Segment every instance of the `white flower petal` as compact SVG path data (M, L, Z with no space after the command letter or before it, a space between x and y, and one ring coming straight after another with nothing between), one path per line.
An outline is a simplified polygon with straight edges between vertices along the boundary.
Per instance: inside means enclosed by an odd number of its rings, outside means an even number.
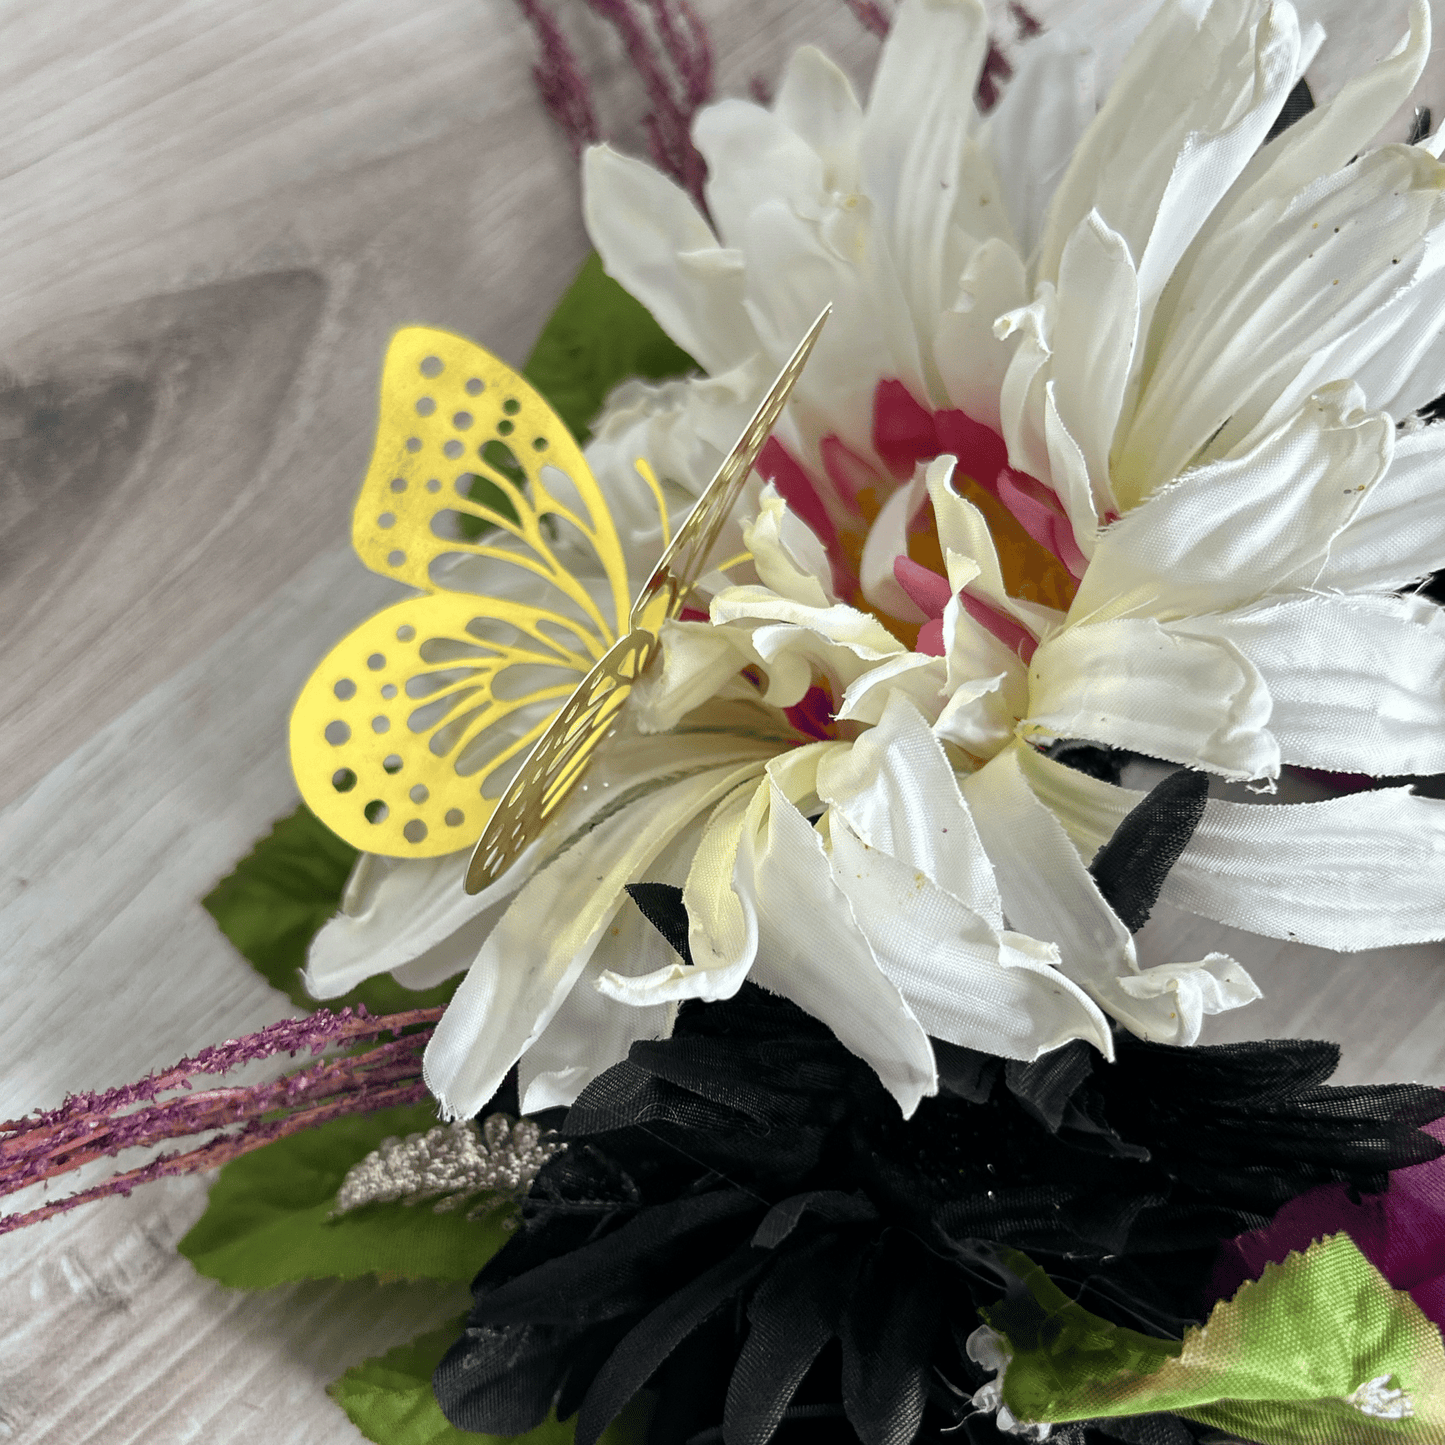
M1051 377L1059 418L1082 452L1093 497L1093 513L1104 516L1114 508L1109 479L1109 454L1134 356L1140 309L1139 281L1124 238L1106 224L1097 211L1090 211L1070 235L1060 260L1056 312L1053 325ZM1073 521L1083 507L1069 504L1067 489L1056 484L1056 488ZM1083 535L1092 535L1093 527L1088 525ZM1075 521L1076 537L1082 527Z
M1011 741L1021 703L1017 708L1008 701L1007 675L1001 674L994 677L979 678L955 690L934 725L933 731L941 740L954 743L981 760L991 757Z
M1402 419L1445 393L1445 266L1437 268L1391 299L1368 324L1338 341L1317 367L1320 374L1349 374L1364 393L1368 405ZM1445 236L1432 237L1432 251L1445 247Z
M743 309L744 283L742 255L720 248L709 226L685 192L653 168L601 145L588 149L583 160L583 205L587 230L609 273L650 310L664 330L708 372L716 376L746 361L759 347Z
M342 910L321 928L309 947L304 981L309 992L320 1000L344 994L366 978L423 960L420 969L401 980L409 987L425 987L466 967L479 946L497 905L525 882L526 870L517 867L484 893L469 896L462 887L471 852L467 850L430 859L374 860L363 854L354 877L361 887L348 887Z
M1275 219L1287 208L1297 193L1321 177L1343 169L1359 152L1364 141L1380 133L1413 91L1431 51L1431 18L1428 0L1410 0L1410 30L1388 57L1362 75L1351 77L1337 94L1302 117L1254 155L1197 236L1195 246L1225 244L1242 229L1257 228L1265 218ZM1155 317L1162 322L1170 304L1166 297ZM1305 41L1302 56L1310 50Z
M1195 468L1136 508L1103 534L1068 615L1075 620L1137 612L1175 618L1241 606L1258 598L1313 586L1322 577L1331 545L1390 464L1395 430L1387 415L1360 413L1357 389L1344 383L1321 391L1285 425L1245 454Z
M755 206L766 200L780 200L802 215L819 215L825 199L823 162L811 146L775 114L747 101L729 97L700 111L692 127L693 140L707 164L706 196L719 236L725 245L738 248L744 246L748 218Z
M1037 270L1040 280L1055 281L1067 237L1092 207L1122 235L1145 280L1146 310L1197 229L1261 143L1296 78L1300 44L1295 13L1289 5L1267 6L1257 0L1225 0L1211 5L1163 5L1133 47L1098 116L1081 139L1046 217Z
M944 658L918 653L902 653L875 665L848 685L836 715L838 721L855 721L870 725L877 724L894 693L907 697L922 715L934 723L949 700Z
M1365 494L1359 506L1331 546L1329 557L1318 579L1318 586L1348 590L1362 588L1393 589L1445 567L1445 426L1431 425L1412 432L1406 429L1395 436L1392 459L1383 478Z
M1027 257L1039 238L1044 214L1080 139L1095 115L1095 54L1083 41L1063 30L1050 30L1018 49L1014 74L987 123L987 139L1021 252Z
M1050 378L1051 342L1056 310L1056 292L1051 281L1039 283L1032 301L1000 316L993 327L996 338L1002 342L1013 341L1013 353L1002 380L999 401L1000 431L1006 442L1011 466L1040 480L1050 480L1051 464L1044 428L1045 389Z
M731 587L715 596L710 608L713 625L749 624L748 640L759 662L768 670L767 703L784 708L799 702L812 684L814 670L820 671L832 682L835 696L840 696L851 682L877 662L908 651L875 618L841 603L822 608L794 602L760 586Z
M1185 138L1159 202L1147 244L1137 255L1142 318L1146 327L1163 288L1203 223L1261 145L1304 67L1298 19L1291 5L1273 3L1262 11L1249 64L1253 70L1250 94L1216 94L1205 112L1204 124ZM1244 78L1238 66L1229 78L1236 83ZM1161 83L1168 85L1173 77L1160 76ZM1217 4L1216 13L1229 7Z
M518 1085L521 1113L530 1115L547 1108L570 1106L589 1083L608 1068L625 1059L633 1041L666 1037L671 1031L676 1007L666 1002L640 1007L620 1006L596 987L600 978L609 970L616 974L640 973L664 966L672 950L636 907L623 906L574 986L559 1005L544 1030L518 1060Z
M958 82L960 77L975 75L981 68L988 40L986 11L978 0L906 0L899 6L875 73L865 113L862 147L865 181L875 202L895 216L903 209L897 198L910 182L904 174L921 130L940 128L967 133L974 113L971 88Z
M937 1092L936 1068L927 1035L897 989L882 970L835 879L821 838L778 785L776 764L770 768L768 807L759 827L742 832L734 881L736 889L758 918L758 950L751 974L753 981L792 1000L831 1029L842 1043L872 1067L908 1117L924 1095Z
M876 222L903 280L906 302L920 335L928 335L938 314L952 302L958 267L945 275L951 227L981 238L1009 225L990 162L968 141L976 117L971 88L959 78L979 74L988 40L987 17L980 0L905 0L896 14L874 78L865 117L860 153L864 184L874 206ZM980 198L993 207L988 230L980 232L977 217Z
M1191 621L1194 630L1228 639L1260 669L1274 704L1270 724L1286 763L1377 776L1431 775L1445 772L1445 613L1431 601L1413 596L1339 598L1312 596Z
M650 383L640 378L630 378L613 391L592 426L592 437L584 454L605 492L615 521L647 526L653 548L646 561L649 570L661 550L656 501L634 468L638 457L647 457L663 484L675 484L686 496L673 518L674 528L710 482L772 380L769 368L758 354L717 377L693 377Z
M732 886L740 837L745 826L756 826L760 811L767 805L768 785L765 778L757 784L745 783L718 803L703 830L683 887L683 902L688 918L691 967L674 955L649 972L627 976L615 971L602 974L598 986L609 998L635 1005L690 999L712 1001L732 997L745 981L757 951L757 922L755 913Z
M1016 346L995 336L994 323L1001 314L1024 306L1027 300L1023 262L1013 245L992 237L973 250L958 281L957 291L950 308L938 317L934 331L933 355L949 404L1002 434L999 393Z
M1003 929L1002 907L992 869L944 751L917 709L900 693L892 694L877 726L859 737L849 748L824 755L817 766L817 796L842 816L865 846L886 853L923 875L998 930Z
M997 611L1017 622L1034 636L1039 637L1056 625L1059 615L1054 609L1010 596L1004 584L1002 569L988 524L980 511L951 488L955 460L950 455L933 459L927 470L927 484L933 504L939 542L946 559L951 552L976 564L978 571L966 588Z
M1372 355L1377 325L1389 320L1389 305L1403 290L1445 264L1445 238L1435 239L1445 223L1445 167L1417 147L1393 146L1365 155L1342 172L1322 178L1303 191L1280 219L1226 244L1202 248L1179 285L1171 327L1150 342L1152 365L1146 372L1139 406L1115 454L1114 485L1123 505L1135 504L1199 457L1228 456L1292 414L1311 391L1349 372L1350 343Z
M786 68L774 104L774 114L812 147L824 166L824 186L831 191L849 193L858 188L858 152L864 115L848 78L834 62L813 46L804 46L795 51Z
M786 360L826 303L834 308L793 395L792 412L813 418L811 441L830 431L858 454L870 456L873 391L880 376L897 377L919 395L924 391L917 338L897 286L885 240L876 233L867 199L851 199L846 207L834 209L822 224L799 216L788 206L777 201L758 203L749 217L744 251L748 258L744 308L766 354L776 367Z
M1077 546L1086 559L1092 557L1095 550L1100 517L1114 510L1112 494L1105 479L1101 499L1094 486L1084 452L1062 421L1059 411L1056 383L1051 379L1045 383L1043 391L1043 432L1049 460L1047 472L1039 479L1051 485L1064 508Z
M994 329L999 338L1017 337L1016 347L999 392L1000 424L1013 466L1050 486L1062 502L1078 548L1085 558L1092 556L1099 519L1118 513L1109 477L1109 453L1135 354L1139 314L1138 282L1124 240L1091 211L1080 223L1066 245L1057 292L1050 282L1039 283L1034 303L1001 316Z
M889 496L869 529L860 560L859 577L863 596L872 607L902 621L920 623L928 619L897 580L894 571L894 560L908 554L908 532L910 524L928 496L921 476L916 474L912 480Z
M1445 936L1445 801L1421 797L1404 788L1390 788L1302 804L1239 803L1210 798L1197 831L1167 879L1161 896L1165 901L1214 920L1274 938L1286 938L1342 952L1437 940ZM1089 778L1026 748L1020 758L1030 786L1088 856L1098 849L1144 794Z
M1027 712L1028 690L1027 667L1017 653L975 621L958 600L957 593L978 575L977 563L954 552L945 555L950 584L955 594L945 607L943 628L947 674L946 690L955 698L963 690L971 690L976 697L984 690L1000 689L1000 702L1011 711L1008 732L1012 730L1013 720Z
M993 863L1007 921L1012 928L1036 938L1049 939L1059 945L1061 971L1107 1006L1116 978L1137 972L1132 937L1104 901L1071 843L1055 819L1034 798L1020 776L1014 746L964 781L963 791L982 840Z
M460 926L454 933L417 956L393 968L390 975L402 986L414 990L428 989L462 972L471 965L485 940L505 909L508 900L504 898L497 901L481 913Z
M1057 950L1015 933L1003 934L910 864L861 842L845 822L837 821L830 832L834 875L881 967L930 1036L1002 1057L1030 1061L1076 1037L1085 1039L1107 1054L1112 1046L1107 1020L1086 993L1056 969Z
M1160 964L1119 980L1119 988L1130 997L1141 1001L1160 999L1169 1005L1169 1018L1178 1022L1174 1035L1146 1034L1158 1041L1187 1046L1198 1042L1203 1016L1216 1014L1248 1004L1262 996L1262 992L1243 968L1226 954L1210 953L1205 959L1193 962Z
M1193 621L1166 626L1151 618L1127 618L1097 624L1067 627L1044 642L1031 659L1029 715L1020 726L1020 736L1041 741L1063 738L1085 739L1206 770L1237 780L1278 776L1281 750L1270 729L1271 693L1250 659L1224 635L1192 636Z
M623 898L625 884L638 876L692 819L754 771L755 763L707 769L609 814L536 873L522 889L487 939L427 1046L423 1070L427 1085L449 1118L475 1114L496 1089L512 1063L538 1039L581 974Z
M716 696L741 668L757 660L746 633L705 623L666 621L661 628L662 666L642 678L628 704L639 730L653 734L667 733L686 715Z
M964 793L996 870L1006 917L1013 927L1034 936L1058 942L1062 972L1079 984L1110 1014L1142 1038L1186 1044L1197 1038L1198 1015L1211 1003L1233 1008L1259 995L1246 975L1232 960L1204 961L1219 987L1194 979L1189 1010L1182 1010L1178 983L1188 991L1188 965L1160 965L1166 971L1140 970L1131 935L1104 900L1068 835L1031 789L1020 764L1033 750L1015 745L965 781Z
M803 521L791 512L770 482L763 488L756 517L742 529L744 544L752 554L753 564L762 584L792 601L814 608L826 608L837 602L831 586L831 571L825 548Z

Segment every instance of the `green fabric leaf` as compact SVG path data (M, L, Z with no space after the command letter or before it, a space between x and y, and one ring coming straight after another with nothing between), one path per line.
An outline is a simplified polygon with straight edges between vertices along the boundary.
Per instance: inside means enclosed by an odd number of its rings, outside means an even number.
M504 1225L511 1206L502 1207L473 1222L463 1210L437 1213L431 1204L370 1204L332 1220L328 1217L346 1172L388 1137L430 1129L439 1122L430 1103L332 1121L271 1144L225 1164L211 1191L206 1212L177 1246L200 1273L235 1287L260 1288L294 1280L367 1276L468 1282L509 1237Z
M1003 1402L1020 1421L1035 1423L1171 1412L1267 1445L1377 1445L1386 1441L1431 1443L1445 1439L1445 1342L1407 1292L1395 1292L1346 1234L1336 1234L1292 1255L1214 1307L1204 1327L1188 1330L1183 1341L1157 1340L1108 1324L1070 1300L1027 1259L1013 1257L1034 1304L1011 1299L983 1313L1015 1353L1003 1375ZM1410 1414L1388 1419L1365 1407L1398 1409L1407 1401Z
M303 806L277 824L202 901L225 935L267 981L308 1012L318 1007L300 981L308 947L317 930L337 911L346 880L358 854ZM367 980L341 998L326 1001L332 1009L362 1003L373 1015L446 1004L460 981L455 978L428 990L406 990L386 973Z
M589 438L588 428L612 387L633 376L656 380L677 376L699 369L690 356L673 343L647 310L605 272L597 253L590 254L542 331L523 371L581 442Z
M553 1419L519 1437L501 1437L460 1431L447 1422L433 1396L430 1376L446 1351L457 1338L465 1322L465 1317L350 1369L328 1387L328 1391L366 1438L380 1445L501 1445L504 1438L518 1445L572 1445L576 1420L560 1423ZM644 1434L645 1409L629 1408L602 1436L600 1445L640 1445Z

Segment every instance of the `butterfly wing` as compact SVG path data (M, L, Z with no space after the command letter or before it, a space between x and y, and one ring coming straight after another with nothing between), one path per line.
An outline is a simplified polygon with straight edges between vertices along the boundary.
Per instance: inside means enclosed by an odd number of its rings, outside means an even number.
M453 593L439 593L406 600L383 610L340 641L322 661L299 695L290 722L291 757L303 799L327 826L358 848L390 856L423 857L455 851L475 842L520 758L524 758L593 663L591 655L559 644L546 611L518 603Z
M631 608L631 626L657 632L664 620L678 618L690 592L705 571L711 553L768 438L774 428L831 312L831 305L823 309L773 383L732 449L665 551Z
M608 646L626 628L628 588L623 549L604 496L572 435L540 395L505 363L463 337L432 328L410 326L395 333L384 364L378 430L372 459L353 514L353 545L371 570L426 591L451 586L441 565L475 559L539 576L586 618ZM604 604L593 597L574 571L579 556L600 569L609 584Z
M541 737L533 752L513 779L487 823L469 866L465 887L473 894L495 882L518 858L579 781L595 751L616 720L638 677L659 649L661 622L679 615L689 592L705 569L708 557L814 346L831 308L824 309L767 393L735 445L667 549L631 610L632 629L597 665Z
M656 635L638 628L617 642L577 688L552 721L512 781L489 821L470 861L466 882L467 891L474 894L500 878L539 833L576 785L659 645Z
M353 516L353 545L367 566L428 593L383 610L336 644L303 688L291 718L291 757L301 795L323 821L355 847L392 856L419 857L455 851L476 841L512 774L565 701L625 629L629 589L623 548L602 493L571 434L534 390L502 362L459 335L413 326L396 333L385 361L376 447Z

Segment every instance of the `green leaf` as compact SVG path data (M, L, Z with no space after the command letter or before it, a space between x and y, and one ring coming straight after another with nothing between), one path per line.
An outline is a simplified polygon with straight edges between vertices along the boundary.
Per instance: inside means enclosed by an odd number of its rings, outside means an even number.
M478 1220L467 1220L464 1210L437 1213L430 1203L367 1205L331 1221L328 1217L346 1172L388 1137L436 1127L434 1107L424 1104L335 1120L278 1141L226 1164L212 1188L206 1212L177 1246L200 1273L235 1287L261 1288L299 1279L378 1277L468 1282L509 1237L504 1225L511 1208L501 1208Z
M647 310L604 271L599 255L591 253L544 327L524 368L524 375L537 387L580 441L588 440L588 428L612 387L633 376L656 380L682 375L698 369L696 363L670 339Z
M329 1386L328 1391L366 1438L381 1445L499 1445L504 1439L516 1445L572 1445L576 1420L560 1423L553 1419L519 1437L501 1437L461 1431L447 1422L432 1394L431 1377L436 1365L460 1334L465 1317L352 1368ZM601 1445L637 1445L644 1435L645 1406L636 1402L601 1436Z
M307 949L314 934L337 911L345 883L358 854L303 806L277 824L202 901L224 934L267 980L307 1011L318 1007L300 982ZM361 1003L374 1015L446 1004L460 980L454 979L427 990L412 991L383 973L327 1005L334 1008Z
M1445 1351L1439 1331L1405 1291L1395 1291L1345 1233L1320 1238L1215 1305L1205 1325L1188 1329L1182 1341L1155 1339L1101 1320L1069 1298L1028 1258L1013 1252L1010 1265L1033 1296L1010 1299L980 1313L1007 1340L1012 1356L1004 1371L1002 1400L1022 1423L1055 1422L1172 1412L1263 1445L1378 1445L1445 1440ZM1398 1419L1369 1410L1371 1392L1396 1393L1397 1409L1407 1396L1409 1409Z

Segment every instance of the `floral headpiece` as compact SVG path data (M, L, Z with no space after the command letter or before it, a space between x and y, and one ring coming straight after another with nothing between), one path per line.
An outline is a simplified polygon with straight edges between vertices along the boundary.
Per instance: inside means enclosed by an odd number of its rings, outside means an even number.
M1199 1044L1204 1020L1260 996L1244 965L1221 952L1177 962L1141 931L1160 902L1249 934L1352 950L1445 937L1445 806L1407 783L1445 770L1445 622L1424 583L1445 565L1444 431L1428 423L1445 385L1445 167L1425 116L1410 139L1370 146L1420 78L1432 32L1421 0L1397 49L1316 108L1301 75L1324 37L1282 0L1169 0L1145 29L1100 107L1087 46L1020 13L1012 61L991 40L980 0L903 0L895 17L853 7L887 36L867 104L819 50L795 54L771 103L706 98L705 32L661 0L651 18L682 91L647 66L655 167L598 144L581 155L589 260L521 376L463 337L413 326L394 338L352 540L366 565L417 590L343 638L318 667L292 715L292 757L306 802L207 903L250 956L298 961L267 936L268 869L283 855L331 866L339 910L306 941L305 989L340 1006L206 1053L146 1082L3 1126L0 1178L13 1191L128 1147L241 1126L4 1222L10 1228L164 1174L225 1163L210 1210L182 1247L206 1274L252 1287L322 1271L476 1279L467 1320L338 1382L338 1398L374 1441L490 1437L679 1445L1028 1439L1278 1445L1445 1440L1445 1092L1420 1085L1328 1086L1340 1052L1322 1043ZM598 135L582 72L551 16L524 4L542 40L542 95L580 147ZM315 1188L277 1249L267 1247L236 1201L308 1157ZM350 1048L276 1082L167 1095L252 1058ZM630 5L593 4L639 47L648 36ZM387 972L417 1006L377 1005Z

